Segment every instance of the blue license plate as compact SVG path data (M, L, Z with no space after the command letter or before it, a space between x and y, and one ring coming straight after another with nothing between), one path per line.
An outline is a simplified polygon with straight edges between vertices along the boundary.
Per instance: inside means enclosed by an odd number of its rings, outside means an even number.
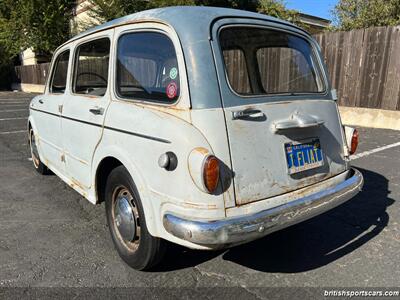
M285 143L285 150L287 162L288 170L289 174L292 174L311 169L319 167L323 165L323 155L319 139L316 138L304 143Z

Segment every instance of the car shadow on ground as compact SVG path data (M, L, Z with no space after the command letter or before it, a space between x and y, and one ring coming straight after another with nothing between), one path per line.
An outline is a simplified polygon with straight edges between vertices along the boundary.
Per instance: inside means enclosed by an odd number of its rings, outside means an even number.
M269 272L291 273L302 272L318 268L328 264L342 257L355 250L375 237L388 225L389 216L385 209L395 202L389 197L388 180L383 176L372 171L358 168L363 174L365 182L363 190L358 195L348 202L326 213L307 221L272 234L262 239L223 251L209 252L189 250L179 246L171 246L163 262L155 271L167 271L196 266L221 254L223 259L258 271Z

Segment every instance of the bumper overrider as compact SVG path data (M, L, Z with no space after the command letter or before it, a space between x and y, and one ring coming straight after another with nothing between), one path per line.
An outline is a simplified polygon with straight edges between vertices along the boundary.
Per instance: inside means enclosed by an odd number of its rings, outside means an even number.
M329 210L345 202L355 196L361 189L363 185L363 176L357 169L351 168L347 179L340 183L315 193L310 194L280 206L258 212L254 214L211 221L204 221L190 220L168 213L164 215L163 222L165 229L174 236L187 241L212 248L217 248L244 243L260 238L273 232L306 220Z

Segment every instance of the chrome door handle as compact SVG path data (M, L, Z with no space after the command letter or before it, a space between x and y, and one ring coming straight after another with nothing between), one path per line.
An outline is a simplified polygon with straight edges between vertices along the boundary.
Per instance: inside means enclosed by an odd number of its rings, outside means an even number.
M104 111L104 109L100 107L96 107L89 109L90 112L95 115L103 115Z
M243 119L254 119L261 118L265 117L264 113L260 110L254 109L247 109L240 111L236 111L232 112L232 120Z
M303 128L315 127L320 126L324 124L324 120L312 115L303 114L301 113L295 112L287 119L275 121L271 126L272 131L275 132L294 129Z

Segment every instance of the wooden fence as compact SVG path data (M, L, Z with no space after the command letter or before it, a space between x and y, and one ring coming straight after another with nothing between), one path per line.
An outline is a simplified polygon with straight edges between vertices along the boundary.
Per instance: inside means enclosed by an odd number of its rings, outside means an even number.
M22 66L16 66L15 68L15 72L13 76L13 82L15 83L32 84L44 85L45 84L49 69L49 63L46 63L42 64Z
M394 27L378 27L346 32L325 32L314 36L321 46L323 55L327 65L333 88L338 89L339 105L357 107L376 108L392 110L400 110L400 26ZM15 82L39 84L44 84L48 73L49 64L15 67ZM267 66L270 74L274 74L269 68L281 64L271 63ZM239 78L236 84L241 85L249 84ZM232 54L229 60L241 59L236 55ZM240 74L246 70L233 73ZM240 67L242 64L234 64ZM245 86L242 92L246 92Z
M400 26L394 27L378 27L346 32L323 33L315 36L321 46L323 55L327 65L333 88L337 88L339 99L339 104L345 106L373 108L392 110L400 110Z

